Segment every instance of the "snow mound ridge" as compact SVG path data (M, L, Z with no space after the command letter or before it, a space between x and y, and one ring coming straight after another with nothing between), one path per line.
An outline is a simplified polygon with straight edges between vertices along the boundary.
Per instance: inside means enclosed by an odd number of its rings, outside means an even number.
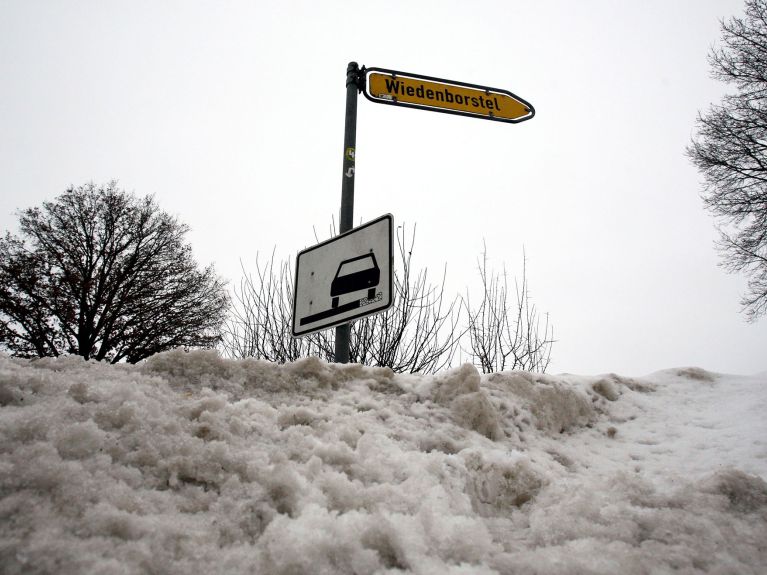
M647 393L656 382L616 376L554 376L516 372L481 375L470 364L433 376L396 374L387 369L328 364L312 357L285 366L254 360L226 361L213 352L173 352L157 355L141 365L106 365L70 357L27 362L0 354L0 572L5 573L199 573L328 574L421 573L425 574L721 572L762 573L767 562L767 486L762 479L735 469L722 469L700 481L679 481L677 491L666 493L632 471L603 466L628 432L608 440L600 430L608 423L634 422L665 387Z
M587 384L575 385L552 376L523 372L500 372L485 376L484 383L488 393L504 415L505 432L511 437L517 436L521 433L533 431L541 431L551 434L560 434L592 423L598 414L591 396L596 395Z
M365 379L377 387L391 385L395 374L390 368L367 368L357 364L329 364L315 357L308 357L289 364L282 365L256 359L230 360L222 358L215 350L202 350L189 353L179 349L150 357L141 368L144 374L163 376L174 388L192 391L203 387L227 393L231 397L237 399L251 395L289 393L299 393L306 396L326 396L327 392L337 390L349 381L356 379Z
M229 572L299 573L374 572L390 568L421 571L430 565L479 564L497 548L482 518L503 515L530 502L545 484L544 470L523 453L495 444L503 438L498 414L472 365L433 377L395 376L392 370L327 364L312 357L284 366L254 360L228 361L211 352L173 352L158 355L139 366L111 366L74 358L36 361L14 360L0 354L0 512L6 519L0 528L0 564L6 573L67 573L119 571L124 568L170 573L201 573L224 568Z
M688 366L662 370L649 376L655 379L669 379L678 378L705 383L713 383L723 376L720 374L706 370L699 367Z
M767 518L767 495L767 483L760 477L748 474L736 469L730 468L716 472L702 482L703 491L717 495L721 495L726 497L730 507L735 510L746 513L761 513Z
M428 397L438 404L449 408L456 423L494 440L502 439L504 434L500 424L499 414L491 402L487 394L481 387L481 376L472 364L465 364L459 368L436 376L432 379Z

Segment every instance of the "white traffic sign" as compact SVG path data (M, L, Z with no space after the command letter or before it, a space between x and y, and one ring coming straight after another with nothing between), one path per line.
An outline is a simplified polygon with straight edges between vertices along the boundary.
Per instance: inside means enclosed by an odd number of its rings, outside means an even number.
M393 249L393 215L387 214L336 237L302 251L297 255L294 291L292 335L297 337L345 323L349 321L384 311L393 304L392 273Z

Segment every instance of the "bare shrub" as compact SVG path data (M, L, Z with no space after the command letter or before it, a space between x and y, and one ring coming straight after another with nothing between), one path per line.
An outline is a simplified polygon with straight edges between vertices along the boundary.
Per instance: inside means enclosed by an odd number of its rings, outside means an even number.
M257 259L255 276L244 271L239 287L234 287L231 311L222 331L221 348L225 355L234 358L254 357L280 363L290 362L306 356L315 355L330 361L332 357L332 342L324 331L306 338L298 339L292 337L290 329L292 316L293 286L292 266L289 261L276 262L273 254L263 266Z
M467 338L469 347L466 351L483 373L510 370L519 370L545 372L550 362L551 347L554 342L553 329L546 314L542 324L535 305L531 303L526 273L526 257L523 251L523 266L521 283L514 279L515 292L510 295L506 271L501 274L487 270L487 251L485 246L481 261L477 265L483 288L481 301L475 306L467 292L463 302L468 318Z
M450 366L457 350L461 348L484 373L514 369L545 372L549 364L553 337L553 328L546 317L542 325L535 305L531 304L524 263L521 284L515 280L515 296L512 302L505 273L501 276L488 271L486 251L478 268L483 286L482 299L476 308L469 297L448 299L445 294L446 268L440 282L434 284L429 281L427 269L414 270L412 261L416 227L409 236L404 225L397 228L397 250L393 275L394 305L384 312L351 322L349 361L366 365L388 367L396 372L433 373ZM291 336L293 305L293 266L290 261L276 262L273 254L263 266L257 262L255 275L245 274L238 287L234 288L232 311L225 325L221 347L225 355L236 358L252 357L282 363L308 356L315 356L333 362L335 353L335 331L325 330L296 339ZM468 319L462 322L463 309ZM331 236L336 234L331 225Z
M350 345L350 362L389 367L397 372L434 373L450 364L461 334L459 330L460 307L458 298L446 300L444 290L446 269L438 285L430 284L426 267L414 273L412 262L415 230L409 238L404 225L397 228L397 254L394 272L394 305L385 312L357 320L351 324ZM246 275L234 292L232 312L225 326L221 350L227 355L236 358L253 357L278 362L289 362L312 354L332 362L334 357L334 330L318 332L296 340L291 334L293 291L293 269L290 261L276 262L273 255L263 267L258 262L256 276Z

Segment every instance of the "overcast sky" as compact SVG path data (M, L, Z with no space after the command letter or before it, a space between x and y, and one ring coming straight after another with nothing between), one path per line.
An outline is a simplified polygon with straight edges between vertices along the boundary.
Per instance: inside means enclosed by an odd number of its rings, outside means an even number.
M361 223L392 212L396 225L417 223L416 264L429 267L436 282L445 263L452 292L476 285L476 263L485 240L492 267L519 275L525 247L533 301L556 325L552 372L645 374L662 368L691 365L732 373L767 371L767 319L748 325L738 310L746 278L726 274L716 263L714 221L702 208L699 175L685 156L698 111L719 100L726 88L710 78L706 55L719 38L719 19L742 14L741 0L555 1L404 2L54 1L0 0L0 229L15 230L15 211L55 197L69 186L118 179L121 187L140 195L153 194L161 206L192 227L190 238L199 263L210 263L235 285L241 277L240 263L253 270L257 254L289 256L325 237L340 204L346 67L348 61L507 89L534 104L534 119L514 125L374 104L359 97L355 221Z

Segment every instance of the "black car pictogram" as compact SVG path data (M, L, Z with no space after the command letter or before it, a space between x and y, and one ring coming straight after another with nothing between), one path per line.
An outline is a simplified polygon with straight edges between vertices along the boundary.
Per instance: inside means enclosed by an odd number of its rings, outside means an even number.
M380 270L373 252L345 260L340 263L336 274L331 283L330 294L332 298L332 308L338 307L339 296L362 290L368 289L367 298L371 299L375 298L375 288L380 280Z

